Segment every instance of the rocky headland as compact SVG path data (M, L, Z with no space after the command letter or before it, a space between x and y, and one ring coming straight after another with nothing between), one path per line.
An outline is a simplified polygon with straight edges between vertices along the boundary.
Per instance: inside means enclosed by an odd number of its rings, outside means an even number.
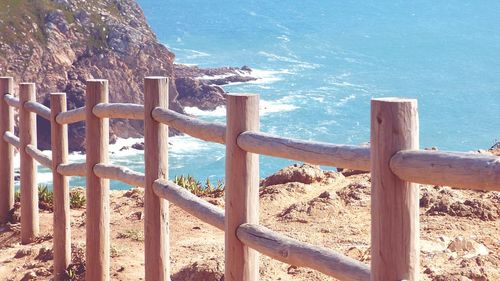
M251 70L247 67L238 68L228 67L205 69L174 64L175 55L160 43L149 25L139 5L133 0L71 0L10 1L0 0L1 7L0 16L0 76L14 76L16 82L34 82L37 86L37 100L49 106L49 94L53 92L67 92L68 109L84 106L85 80L95 78L108 79L110 84L110 102L143 103L143 80L145 76L160 75L170 77L170 108L183 113L183 106L194 106L206 110L214 109L218 106L225 104L224 91L220 86L232 82L243 82L251 80L250 74ZM142 122L131 120L111 120L111 140L115 137L139 137L143 130ZM69 126L69 150L84 150L85 131L83 121ZM49 123L42 119L38 119L38 144L41 149L48 149L50 145Z

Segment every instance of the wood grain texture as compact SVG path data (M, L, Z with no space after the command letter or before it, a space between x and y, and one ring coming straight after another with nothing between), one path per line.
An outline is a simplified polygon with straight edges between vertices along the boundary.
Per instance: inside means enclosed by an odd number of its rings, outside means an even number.
M500 191L500 157L491 155L482 155L467 153L460 153L432 151L406 150L396 153L391 159L390 166L392 171L400 178L406 181L424 184L441 185L470 189L493 191Z
M142 173L134 171L126 167L122 166L106 164L98 164L94 166L94 173L98 176L102 178L106 178L108 179L120 181L127 184L134 186L138 186L143 187L145 182L145 175Z
M369 266L358 261L331 250L305 243L277 233L263 226L252 224L243 224L238 228L237 233L238 238L246 245L272 258L288 264L303 267L307 267L313 269L340 280L359 281L366 281L370 280L370 270Z
M223 144L225 143L225 137L226 129L225 125L203 121L181 114L171 110L162 108L155 108L153 111L153 118L157 121L170 126L184 133L202 140Z
M127 103L112 103L110 104L99 104L94 107L93 111L95 115L101 118L119 118L139 120L144 120L144 106L142 105Z
M17 109L19 109L20 105L20 103L19 99L14 97L13 92L9 92L12 94L5 94L3 97L3 99L8 105Z
M145 87L144 117L145 167L145 185L144 204L145 252L145 281L159 281L170 280L170 254L169 231L168 225L169 219L169 207L168 202L160 198L155 194L153 184L158 179L168 179L168 127L152 118L152 111L157 107L168 109L168 88L169 82L168 78L162 77L146 77L144 81Z
M18 137L13 134L15 133L9 132L5 132L3 136L3 140L10 144L11 145L16 148L19 149L20 145L20 141Z
M29 101L25 103L24 104L24 109L28 111L36 114L44 118L45 119L50 121L51 115L50 109L42 104L39 103L34 101Z
M57 169L60 164L64 164L68 162L68 136L67 125L62 125L57 123L56 119L59 113L66 111L66 93L52 93L50 96L51 114L50 118L51 126L52 173L53 177L54 211L53 219L54 229L53 243L54 259L54 280L65 280L65 271L71 262L71 243L70 206L69 185L67 177L57 172Z
M57 123L62 125L65 124L69 124L78 122L83 121L86 119L86 108L84 107L80 107L82 108L78 108L71 110L59 113L57 117L56 118Z
M170 181L164 180L156 180L153 186L155 193L160 197L178 206L188 213L194 216L202 221L211 225L223 231L224 231L224 210L221 209L193 194L184 188L177 185Z
M14 81L12 77L0 77L0 133L3 138L0 141L0 220L0 224L6 223L9 219L11 211L13 210L14 204L14 151L13 147L4 137L6 132L14 132L14 115L13 110L6 101L4 97L13 95Z
M27 153L26 148L29 145L36 147L37 143L36 134L36 114L30 112L24 109L24 103L36 100L36 91L34 83L21 83L19 86L19 99L21 105L19 111L19 131L20 147L19 151L20 157L20 181L21 203L21 244L27 244L33 242L39 233L39 225L38 192L37 184L36 180L37 168L36 164L33 158Z
M410 99L386 98L382 99L373 99L371 103L371 171L372 175L371 210L371 251L372 255L371 268L371 281L404 280L417 281L419 274L419 189L418 185L401 180L392 171L389 164L393 155L399 151L419 148L419 126L416 100Z
M370 148L366 147L346 145L338 145L326 143L286 138L276 136L260 132L245 132L239 135L237 142L240 148L246 151L259 154L295 160L317 165L322 165L347 168L356 170L369 171L370 167Z
M34 145L27 145L25 149L27 154L37 162L43 166L48 168L51 169L52 167L52 160L50 156L46 155L41 151L37 149Z
M225 281L254 281L259 279L259 267L258 252L249 248L242 243L235 234L241 224L248 223L259 224L259 163L258 155L244 151L237 145L237 138L244 131L259 131L259 96L251 94L234 95L230 93L227 97L227 120L226 143L226 170L225 175L226 179L225 200Z
M76 176L85 177L86 175L86 163L70 163L66 164L62 164L58 165L57 170L58 173L65 176Z
M86 86L86 175L86 194L87 198L86 211L86 261L87 267L86 276L86 280L91 281L101 281L110 279L110 227L109 223L110 219L109 203L109 180L101 178L94 174L93 168L96 164L108 162L109 124L109 120L99 118L93 114L92 109L96 104L108 102L108 80L88 80Z

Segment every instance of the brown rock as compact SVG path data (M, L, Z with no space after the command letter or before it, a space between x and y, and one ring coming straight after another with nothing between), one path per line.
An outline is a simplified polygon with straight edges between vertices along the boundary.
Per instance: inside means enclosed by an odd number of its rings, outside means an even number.
M22 258L28 256L32 254L32 250L30 249L21 249L17 251L14 257L15 258Z
M308 164L304 164L300 166L295 164L285 168L270 176L263 180L264 181L260 184L264 187L292 182L297 182L307 184L309 184L322 181L326 178L325 173L321 170L319 166L315 166Z
M136 143L132 145L132 148L138 150L143 150L145 149L145 145L144 142L139 142L141 143Z
M172 281L202 280L205 281L224 281L224 270L222 263L215 259L210 259L202 262L196 262L190 265L183 268L177 273L172 276Z

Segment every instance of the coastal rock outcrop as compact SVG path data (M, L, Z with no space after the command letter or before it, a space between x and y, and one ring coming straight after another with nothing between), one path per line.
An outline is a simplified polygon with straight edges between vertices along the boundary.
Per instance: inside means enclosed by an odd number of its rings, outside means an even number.
M148 24L142 10L134 0L109 0L97 1L80 0L70 1L60 0L34 1L22 0L6 4L0 16L0 76L14 76L16 82L35 82L37 87L37 100L48 106L50 92L67 92L68 109L84 106L85 80L96 78L109 80L110 102L143 103L143 80L145 76L165 76L170 78L169 108L183 113L183 106L195 106L205 109L212 109L224 103L224 91L217 85L251 79L244 75L250 69L222 68L207 70L185 66L174 66L175 55L157 40L156 36ZM143 126L142 121L112 120L110 133L119 137L142 136ZM69 150L84 150L85 131L83 121L69 126ZM50 125L46 120L38 119L38 144L41 149L50 149ZM210 75L222 75L229 78L211 82L200 77Z

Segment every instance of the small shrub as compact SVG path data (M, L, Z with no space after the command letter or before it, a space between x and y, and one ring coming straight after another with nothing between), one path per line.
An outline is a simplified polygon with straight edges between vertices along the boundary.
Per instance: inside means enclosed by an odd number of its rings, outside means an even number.
M53 191L49 190L47 185L39 185L38 188L38 197L40 202L43 202L49 205L52 205L53 203Z
M174 183L188 190L192 193L197 196L208 197L221 197L224 193L224 188L225 188L223 180L218 180L214 185L208 177L206 180L205 185L202 185L200 181L196 180L195 178L190 175L184 176L182 175L174 177Z
M21 196L19 191L16 191L14 196L15 200L15 202L20 202L20 198Z
M130 229L131 230L127 230L124 232L119 232L117 238L122 239L130 239L132 240L141 242L144 241L144 233L141 231L140 230Z
M84 196L82 191L72 191L70 194L70 208L82 208L85 206L86 202L85 194Z

